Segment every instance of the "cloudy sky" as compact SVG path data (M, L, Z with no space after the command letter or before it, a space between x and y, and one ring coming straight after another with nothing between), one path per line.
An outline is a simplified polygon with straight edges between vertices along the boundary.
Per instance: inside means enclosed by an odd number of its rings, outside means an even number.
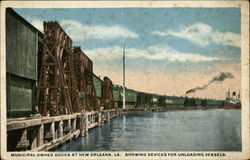
M226 90L230 88L237 91L240 89L241 73L240 63L241 51L240 18L240 8L100 8L58 9L19 9L14 10L41 31L43 30L42 21L57 21L73 40L73 45L77 46L81 46L82 50L91 58L94 64L94 73L102 77L109 76L115 84L122 84L122 60L123 46L125 43L126 49L126 84L127 88L154 93L161 94L183 96L187 90L207 84L214 77L220 74L220 72L229 72L233 74L234 78L228 79L222 82L217 82L210 85L204 90L198 91L188 96L208 98L224 99Z

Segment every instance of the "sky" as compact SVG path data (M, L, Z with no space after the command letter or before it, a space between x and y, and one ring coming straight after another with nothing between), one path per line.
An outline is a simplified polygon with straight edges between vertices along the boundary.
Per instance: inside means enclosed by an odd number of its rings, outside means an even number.
M186 91L190 89L208 84L211 80L222 72L230 72L234 78L228 78L221 82L215 82L210 85L204 90L200 90L187 96L194 97L220 99L225 99L226 92L229 88L238 92L241 85L241 21L240 8L88 8L38 9L19 8L14 10L43 33L43 21L57 21L71 38L74 46L80 46L83 51L93 62L94 73L102 78L107 75L115 84L122 84L122 56L124 43L126 54L126 87L135 90L166 95L184 96Z

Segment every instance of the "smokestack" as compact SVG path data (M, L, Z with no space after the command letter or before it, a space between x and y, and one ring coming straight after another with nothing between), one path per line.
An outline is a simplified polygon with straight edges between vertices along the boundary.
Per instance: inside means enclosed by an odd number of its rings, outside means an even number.
M238 95L238 100L240 100L240 89Z

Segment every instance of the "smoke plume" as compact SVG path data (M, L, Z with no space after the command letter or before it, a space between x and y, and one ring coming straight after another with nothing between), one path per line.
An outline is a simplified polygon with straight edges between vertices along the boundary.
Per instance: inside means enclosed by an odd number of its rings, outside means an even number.
M192 93L194 93L198 90L202 90L206 89L209 85L215 82L222 82L226 79L228 78L231 79L235 77L229 72L221 72L218 76L214 77L210 82L209 80L209 83L201 87L196 87L187 91L186 94L186 95Z

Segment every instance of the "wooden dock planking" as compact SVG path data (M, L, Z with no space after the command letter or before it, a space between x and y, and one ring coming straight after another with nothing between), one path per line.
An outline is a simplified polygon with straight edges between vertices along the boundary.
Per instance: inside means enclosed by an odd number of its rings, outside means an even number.
M47 151L52 150L61 144L65 142L76 138L79 136L87 136L88 130L89 130L95 127L103 125L106 122L110 122L110 120L123 114L132 113L141 113L159 111L165 111L165 108L157 108L151 109L147 108L140 108L136 109L116 109L108 110L96 111L81 113L76 113L69 115L64 115L49 117L44 117L22 120L15 120L7 121L7 133L8 141L7 145L8 151ZM18 132L18 135L14 134Z
M9 145L8 151L46 151L50 150L67 141L80 136L86 136L88 131L88 130L101 125L108 120L117 116L116 113L120 113L122 111L110 110L106 110L99 112L95 111L83 113L77 113L69 115L63 115L51 117L43 117L30 119L18 120L11 120L7 122L7 136L11 136L9 137L10 140L7 145ZM15 137L17 141L12 144L11 137L12 136L15 136L15 132L17 132L21 135ZM112 117L109 117L111 111ZM8 134L11 132L13 134Z

